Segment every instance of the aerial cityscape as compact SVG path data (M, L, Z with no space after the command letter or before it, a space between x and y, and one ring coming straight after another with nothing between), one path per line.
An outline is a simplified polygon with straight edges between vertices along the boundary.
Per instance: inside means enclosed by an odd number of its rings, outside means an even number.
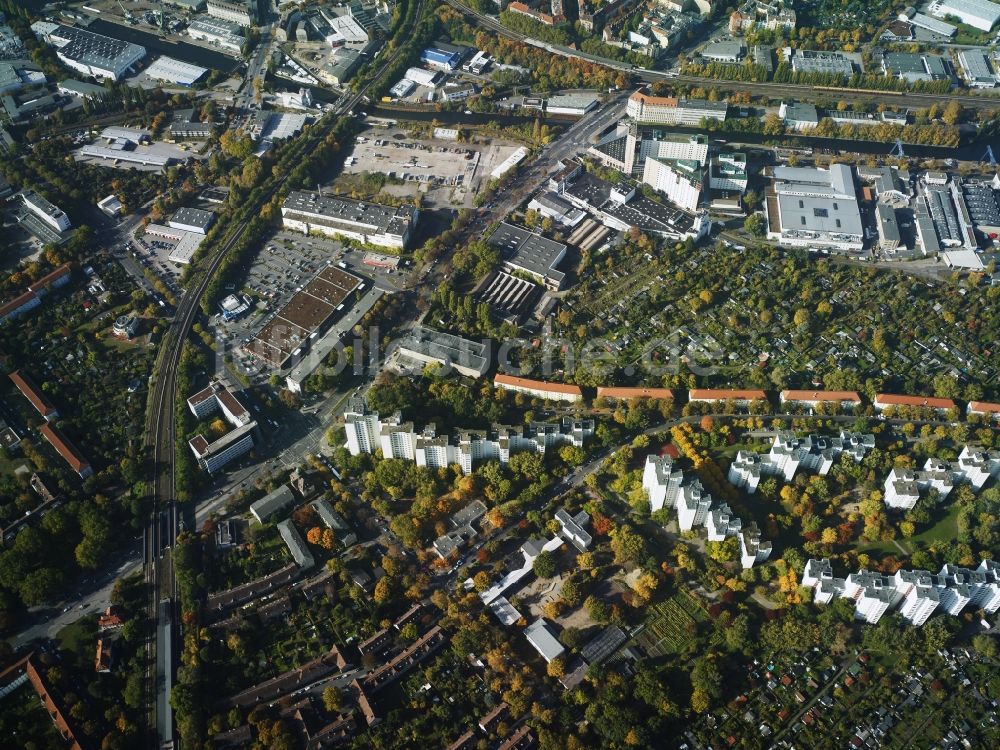
M28 750L610 749L965 750L1000 747L1000 1L986 0L189 0L0 0L0 746Z

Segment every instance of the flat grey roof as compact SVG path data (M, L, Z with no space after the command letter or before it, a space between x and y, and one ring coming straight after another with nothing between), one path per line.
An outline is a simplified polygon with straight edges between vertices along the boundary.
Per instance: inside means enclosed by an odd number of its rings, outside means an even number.
M95 33L84 29L58 24L56 29L49 36L66 41L59 49L60 54L69 59L88 65L111 69L118 67L122 62L135 56L145 54L145 47Z
M485 372L489 364L487 359L488 349L486 344L420 326L414 326L400 342L400 346L430 357L479 371L480 373Z
M532 645L548 663L557 658L565 651L565 647L560 643L544 621L540 618L527 627L524 632L526 637Z
M285 199L283 210L321 217L355 226L369 227L383 233L403 235L416 218L416 209L411 206L396 207L339 197L323 196L316 192L302 191L294 191Z
M214 215L212 212L188 207L182 207L175 212L170 221L196 227L205 230L209 227L214 219Z
M83 96L101 96L109 93L108 89L98 85L73 79L65 79L58 84L58 87L63 90L70 91Z
M549 279L560 284L566 275L562 272L556 271L555 267L565 254L567 246L518 226L503 222L487 241L490 246L500 251L502 259L541 277Z

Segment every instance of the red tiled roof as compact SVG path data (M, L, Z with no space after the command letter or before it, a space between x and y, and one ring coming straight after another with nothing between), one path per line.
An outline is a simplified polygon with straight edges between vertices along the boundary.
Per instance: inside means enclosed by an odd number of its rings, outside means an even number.
M0 319L6 318L7 315L18 309L37 296L33 291L27 291L0 307Z
M1000 403L996 403L979 401L970 401L968 407L970 412L976 412L996 414L1000 414Z
M725 401L730 399L741 400L762 400L766 398L766 393L762 390L744 389L693 389L689 391L689 400Z
M31 403L41 416L46 417L53 414L57 411L54 405L50 402L46 396L30 377L18 370L11 373L9 377L18 389Z
M81 744L77 740L72 729L64 715L59 704L55 702L46 678L35 666L32 654L26 660L25 665L29 680L41 700L64 740L64 746L72 750L82 750Z
M860 395L855 391L821 391L799 390L785 390L781 392L781 400L786 401L834 401L838 402L849 401L856 403L861 403Z
M582 396L582 391L578 386L521 378L503 374L497 374L494 379L495 385L544 391Z
M648 95L641 92L635 92L630 96L630 100L640 102L646 105L676 107L680 103L677 97L660 97Z
M597 387L597 398L634 399L642 398L661 399L673 399L673 393L670 389L664 388L630 387Z
M47 287L54 282L71 272L71 264L65 263L30 285L28 289L33 292L36 292Z
M879 393L876 397L876 406L911 406L926 407L940 409L951 409L956 407L955 403L952 399L921 396Z
M81 473L90 468L90 464L83 456L80 452L59 430L47 422L41 428L41 433L63 458L77 473Z

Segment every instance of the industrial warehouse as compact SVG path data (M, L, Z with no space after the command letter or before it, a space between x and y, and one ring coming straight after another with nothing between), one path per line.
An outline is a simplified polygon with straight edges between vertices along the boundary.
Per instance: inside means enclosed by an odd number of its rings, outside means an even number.
M109 78L116 81L124 77L127 72L146 55L146 49L142 46L97 34L80 28L40 21L32 24L32 30L39 38L55 47L57 56L68 66L86 75L91 75L97 78Z
M304 349L325 332L337 314L344 309L351 293L365 288L361 279L334 266L328 266L322 270L287 302L245 346L246 350L280 369L295 364L301 356Z
M314 231L331 236L342 236L365 243L404 249L417 222L419 212L416 208L408 206L394 207L337 197L328 197L318 193L303 191L294 191L287 197L282 208L284 228L298 230L307 234Z

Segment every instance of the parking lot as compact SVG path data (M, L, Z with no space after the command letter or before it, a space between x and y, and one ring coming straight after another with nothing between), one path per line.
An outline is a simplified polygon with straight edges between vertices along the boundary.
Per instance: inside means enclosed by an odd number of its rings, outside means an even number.
M397 292L402 285L409 262L404 260L398 268L378 268L364 263L367 252L346 247L337 240L319 237L306 237L295 232L279 231L269 240L251 263L243 268L244 282L226 289L227 293L248 295L254 302L249 312L235 320L226 321L218 310L211 318L216 337L222 339L233 356L233 363L241 372L258 381L267 380L272 370L271 364L240 348L259 331L274 312L284 307L290 298L313 278L317 273L330 264L344 263L348 272L362 278L369 288L372 284L388 292Z
M166 283L168 287L175 295L180 292L179 279L181 272L181 267L167 259L174 248L174 243L162 238L147 235L142 237L142 228L138 227L127 249L136 261L142 266L151 270Z
M382 189L386 192L400 196L423 194L425 206L471 206L473 197L490 178L490 173L519 147L514 144L494 141L484 144L466 144L451 140L425 139L413 139L404 131L394 128L372 128L358 136L353 149L347 158L344 170L346 188L352 174L379 173L394 179Z

